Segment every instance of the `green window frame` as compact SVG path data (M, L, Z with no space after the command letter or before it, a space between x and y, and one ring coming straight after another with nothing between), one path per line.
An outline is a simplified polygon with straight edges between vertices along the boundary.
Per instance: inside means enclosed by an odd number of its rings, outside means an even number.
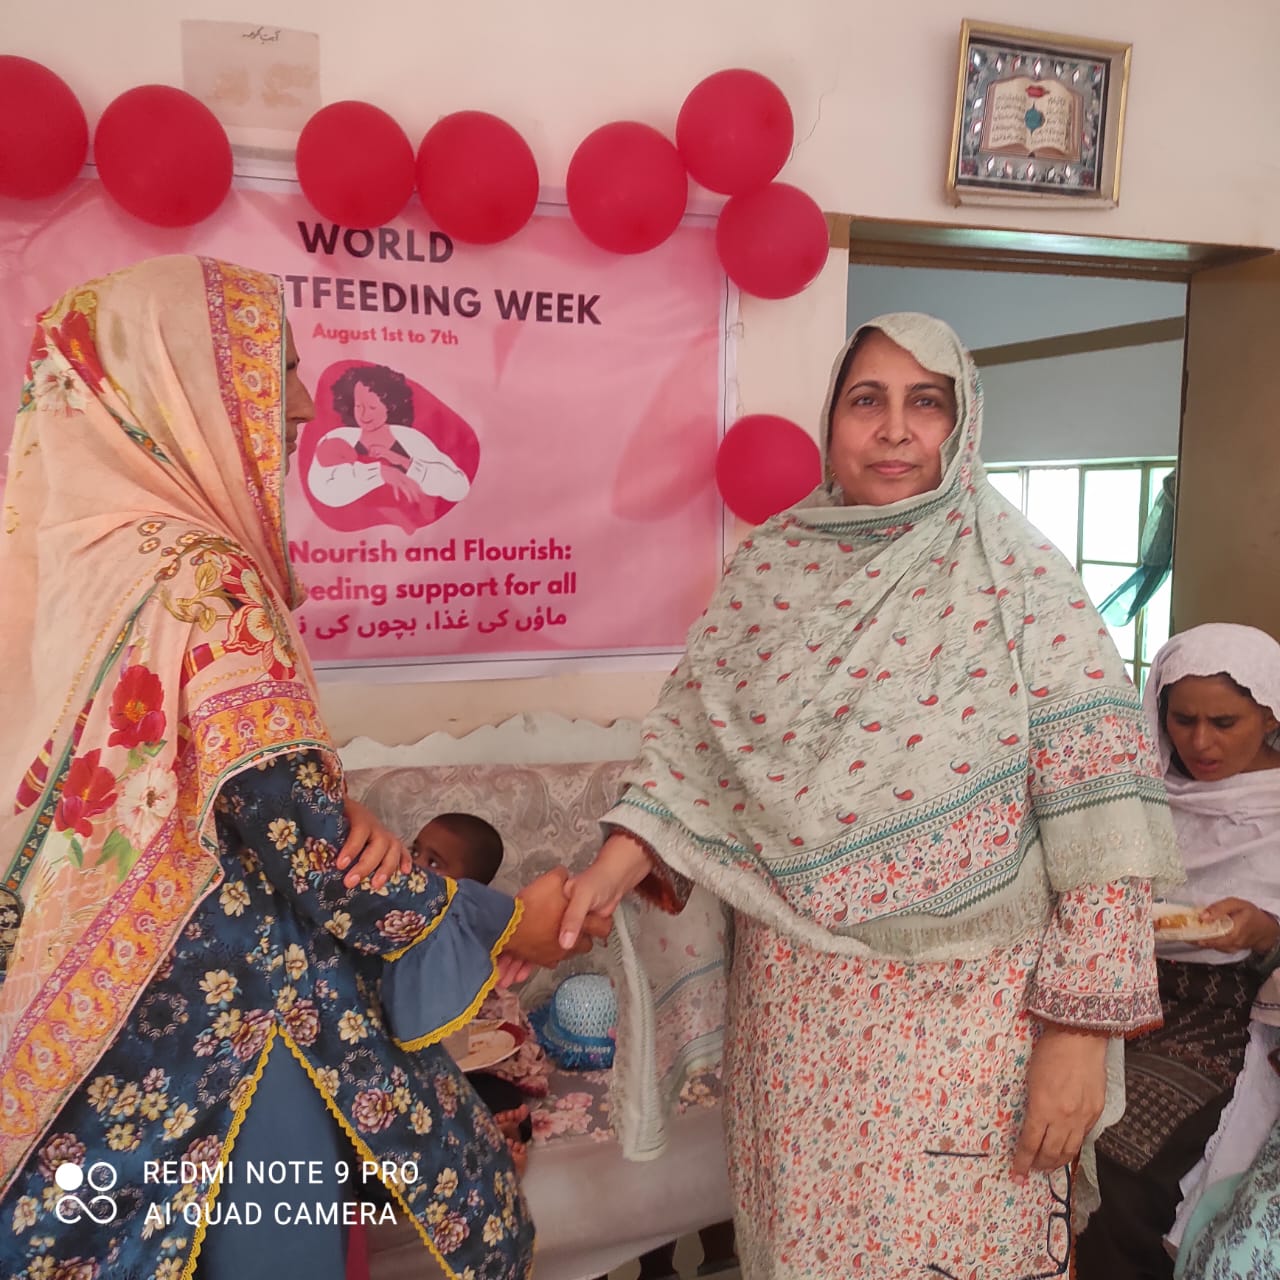
M1069 474L1076 473L1076 503L1074 541L1069 547L1056 542L1080 575L1094 605L1099 607L1108 593L1139 566L1139 547L1165 476L1176 467L1176 458L1150 458L1136 460L1095 462L1090 461L990 466L987 473L993 484L1025 514L1031 522L1053 539L1049 526L1061 522L1065 507L1061 499L1052 513L1047 507L1036 511L1037 477L1042 477L1062 490L1069 488ZM1130 546L1118 548L1116 555L1099 554L1098 512L1087 504L1090 478L1104 472L1137 474L1136 541ZM1128 626L1121 628L1106 624L1137 687L1141 690L1152 658L1170 634L1171 585L1168 580Z

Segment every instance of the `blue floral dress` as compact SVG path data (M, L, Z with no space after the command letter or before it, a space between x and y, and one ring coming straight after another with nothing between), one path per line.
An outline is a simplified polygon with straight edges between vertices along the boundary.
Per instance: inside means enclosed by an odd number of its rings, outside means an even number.
M237 776L217 800L223 881L197 908L172 952L137 1004L124 1030L72 1097L0 1204L0 1275L18 1280L181 1280L195 1274L201 1247L241 1229L230 1206L254 1201L274 1235L274 1276L300 1274L290 1263L299 1225L413 1220L424 1243L450 1273L471 1280L505 1280L530 1274L533 1232L504 1140L438 1040L471 1018L495 979L495 957L516 921L512 898L475 883L458 883L417 870L377 890L345 888L333 862L346 834L341 784L316 753L299 753ZM259 1180L247 1189L246 1143L232 1154L241 1130L249 1134L269 1060L274 1078L293 1062L298 1088L275 1091L261 1107L297 1136L257 1161ZM334 1121L334 1159L314 1160L317 1096ZM84 1186L69 1190L67 1183L66 1163L89 1175ZM222 1270L201 1263L201 1277Z

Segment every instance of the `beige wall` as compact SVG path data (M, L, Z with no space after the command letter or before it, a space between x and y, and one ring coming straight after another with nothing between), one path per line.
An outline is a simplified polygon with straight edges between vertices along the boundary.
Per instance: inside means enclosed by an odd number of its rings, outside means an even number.
M1280 6L1272 0L1235 0L1219 6L1192 0L1085 0L1042 10L1041 26L1135 44L1124 157L1121 207L1117 210L950 210L941 185L953 112L958 29L965 15L1012 24L1033 22L1032 9L1020 0L989 0L976 8L962 0L678 0L554 0L447 3L442 0L258 0L252 5L211 0L60 0L53 22L41 5L0 0L0 47L47 62L74 85L94 118L116 93L145 81L180 82L179 18L202 17L284 24L320 33L324 99L364 98L390 110L413 136L448 111L473 106L504 114L528 136L550 185L560 185L572 149L589 130L613 118L638 118L670 130L684 95L700 77L725 66L750 65L775 78L792 103L799 141L787 174L829 209L883 217L1021 226L1130 237L1272 245L1280 232L1280 183L1259 142L1280 34Z
M61 0L52 22L41 6L1 0L0 48L44 61L74 85L93 119L114 95L141 82L180 83L179 18L223 18L292 26L320 32L324 99L363 98L390 110L414 136L447 111L473 106L505 115L529 137L549 187L560 186L571 151L588 131L613 118L639 118L671 131L682 98L699 78L724 66L750 65L775 78L793 104L799 141L783 177L805 188L827 209L870 216L1176 240L1273 245L1280 237L1280 182L1257 148L1260 85L1270 83L1280 36L1280 5L1271 0L1237 0L1229 6L1207 6L1187 0L1075 0L1058 19L1047 11L1043 24L1135 45L1119 210L956 210L945 204L942 187L953 111L958 29L964 15L1013 24L1026 19L1026 4L993 0L974 16L960 0L788 0L594 0L446 4L441 1L260 0L249 8L203 0ZM362 731L395 741L441 727L467 727L531 707L547 707L604 720L643 712L662 678L658 673L459 685L327 687L326 708L340 738ZM735 403L741 411L776 411L809 423L844 328L844 264L835 253L820 283L796 301L743 306Z

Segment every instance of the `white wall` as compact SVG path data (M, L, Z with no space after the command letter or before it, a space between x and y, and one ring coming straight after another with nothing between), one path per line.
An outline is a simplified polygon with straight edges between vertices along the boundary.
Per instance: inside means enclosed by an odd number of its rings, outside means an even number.
M1178 456L1183 344L1174 342L1091 354L996 366L981 373L985 396L982 456L987 463L1077 461Z
M1048 25L1135 44L1120 209L953 209L944 202L943 183L954 104L958 29L969 7L960 0L923 0L887 5L875 0L714 0L539 0L532 4L370 0L259 0L250 8L199 0L61 0L51 22L47 6L0 0L0 48L45 62L72 83L93 119L117 93L144 82L180 83L180 18L251 20L320 32L323 98L362 98L387 108L416 136L447 111L474 106L506 116L528 136L548 185L559 186L573 148L592 128L613 118L637 118L670 130L686 91L704 75L727 66L749 65L775 78L793 104L799 141L784 177L807 189L826 209L870 216L1173 240L1273 245L1280 237L1280 159L1257 145L1258 85L1269 83L1280 38L1280 7L1271 0L1238 0L1228 8L1176 0L1078 0ZM354 685L328 687L325 707L338 737L361 731L400 739L446 725L463 728L537 704L604 719L644 711L659 677L580 676L555 680L397 689ZM743 411L772 410L807 423L814 417L830 358L844 331L845 267L834 252L821 282L799 300L743 307L737 400ZM1026 6L1013 0L990 0L981 17L1015 25L1026 20Z
M1259 144L1259 112L1280 43L1280 7L1271 0L1238 0L1216 7L1193 0L1081 0L1043 13L1040 26L1135 44L1123 158L1121 205L1119 209L951 209L942 191L954 105L959 25L965 15L1019 26L1033 20L1023 0L988 0L976 16L965 0L788 0L625 0L447 3L442 0L257 0L254 5L199 0L60 0L53 22L42 5L3 0L0 41L7 50L45 61L72 83L94 117L116 93L145 81L180 82L179 18L221 18L287 25L320 33L324 99L364 98L390 110L413 135L450 110L474 106L503 114L526 132L548 182L560 185L570 154L587 131L612 118L639 118L670 130L684 95L700 77L725 66L750 65L775 78L793 104L799 142L788 175L829 209L880 217L1050 229L1111 236L1271 245L1280 237L1280 153Z

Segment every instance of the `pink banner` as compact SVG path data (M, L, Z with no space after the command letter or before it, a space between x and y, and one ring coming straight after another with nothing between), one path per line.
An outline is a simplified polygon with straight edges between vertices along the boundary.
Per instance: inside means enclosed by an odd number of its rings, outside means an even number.
M714 485L714 457L722 425L727 293L709 226L689 220L665 246L644 255L623 258L593 248L559 209L542 210L513 241L483 249L451 242L415 206L394 224L371 232L344 230L319 219L290 183L237 188L216 216L195 229L165 232L118 213L92 181L43 206L0 201L0 386L16 406L33 316L67 288L150 255L194 251L280 274L305 380L314 389L318 417L303 430L287 488L290 543L297 573L311 593L299 615L314 659L321 667L537 659L539 664L619 654L668 654L678 649L721 569L723 510Z

